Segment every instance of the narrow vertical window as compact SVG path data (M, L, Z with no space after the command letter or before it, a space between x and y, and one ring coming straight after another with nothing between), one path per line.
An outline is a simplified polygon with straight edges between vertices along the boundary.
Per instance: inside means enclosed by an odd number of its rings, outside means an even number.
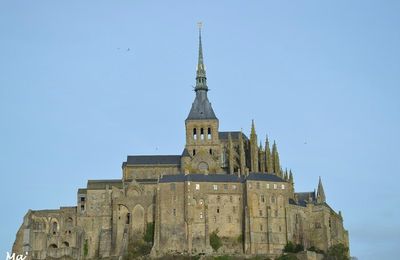
M263 231L263 226L264 225L260 224L260 231Z
M204 129L202 128L201 127L200 132L201 138L199 139L204 140Z
M218 186L214 184L213 187L214 190L218 190Z
M197 155L196 154L196 150L194 148L193 150L193 156Z
M200 184L196 184L195 187L196 190L200 190Z
M126 218L126 224L130 224L130 213L127 213Z
M174 207L173 212L173 216L176 216L176 209Z
M212 149L209 149L209 154L212 155Z
M210 141L211 137L211 129L209 126L207 133L208 135L207 137Z
M197 135L196 128L193 128L193 139L196 140L197 140Z

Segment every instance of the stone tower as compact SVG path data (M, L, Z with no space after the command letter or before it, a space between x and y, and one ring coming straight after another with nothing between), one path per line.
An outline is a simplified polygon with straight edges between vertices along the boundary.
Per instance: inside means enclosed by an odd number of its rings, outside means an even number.
M220 152L220 145L218 133L219 127L219 121L215 114L207 96L208 90L206 73L203 56L201 33L201 28L199 28L199 46L198 61L196 75L195 98L188 116L185 121L186 135L186 143L182 161L182 167L185 173L214 173L221 172L219 163Z

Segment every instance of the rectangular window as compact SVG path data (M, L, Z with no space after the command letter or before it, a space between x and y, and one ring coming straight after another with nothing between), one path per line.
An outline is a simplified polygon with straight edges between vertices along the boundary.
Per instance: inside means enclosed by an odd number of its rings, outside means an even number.
M283 183L281 186L282 191L283 190L285 189L285 185Z
M274 189L277 189L277 184L274 184Z
M80 197L80 201L83 202L85 202L85 197Z
M218 190L218 186L214 184L213 187L214 190Z
M195 187L196 190L200 190L200 184L196 184Z
M271 188L270 187L269 183L267 183L267 189Z
M211 128L208 128L208 133L207 137L210 141L211 137Z

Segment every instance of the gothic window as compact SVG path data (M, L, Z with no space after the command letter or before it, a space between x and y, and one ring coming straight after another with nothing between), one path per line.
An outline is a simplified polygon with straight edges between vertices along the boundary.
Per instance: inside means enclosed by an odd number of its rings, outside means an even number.
M63 247L69 247L69 243L66 241L62 243Z
M196 128L193 128L193 139L196 140L197 140L197 135Z
M208 130L208 134L207 138L210 139L211 139L211 129L209 126Z
M214 190L218 190L218 186L214 184L213 187Z
M54 221L52 224L52 232L54 236L58 230L58 223Z
M200 133L201 137L200 135L202 141L203 139L204 141L204 129L202 128L200 129Z

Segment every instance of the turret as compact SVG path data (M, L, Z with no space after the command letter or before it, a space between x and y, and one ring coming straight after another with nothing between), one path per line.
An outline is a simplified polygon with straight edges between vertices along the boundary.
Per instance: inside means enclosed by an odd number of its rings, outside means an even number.
M250 150L251 168L251 172L257 172L259 171L258 158L258 154L257 135L255 129L254 120L252 120L252 123L250 137Z

